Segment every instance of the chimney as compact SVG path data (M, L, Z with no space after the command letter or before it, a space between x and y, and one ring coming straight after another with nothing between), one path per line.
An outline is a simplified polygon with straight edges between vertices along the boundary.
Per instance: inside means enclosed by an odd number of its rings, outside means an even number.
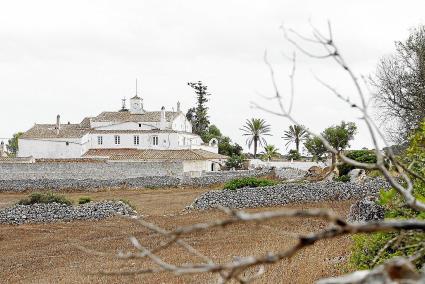
M162 106L160 116L160 130L164 130L166 127L166 119L165 108L166 107Z
M178 100L177 105L177 112L180 112L181 110L180 102Z
M57 117L56 124L55 130L56 128L57 135L59 134L60 128L60 116L58 113Z

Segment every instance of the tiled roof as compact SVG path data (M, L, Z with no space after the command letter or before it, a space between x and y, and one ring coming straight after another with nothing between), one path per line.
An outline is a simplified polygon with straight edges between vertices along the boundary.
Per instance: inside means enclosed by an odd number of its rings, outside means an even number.
M29 130L22 135L19 139L24 139L28 138L33 139L38 139L61 138L80 138L89 132L91 130L88 128L84 128L79 124L61 124L59 132L58 134L55 124L36 124Z
M92 122L102 122L106 121L123 122L160 122L161 111L154 111L152 112L147 112L143 114L133 114L130 112L103 112L96 117L92 118ZM166 120L171 121L175 119L181 112L174 112L166 111Z
M158 150L150 149L146 150L130 149L91 149L83 155L86 157L106 157L112 160L199 160L222 159L227 159L227 156L221 155L219 154L198 149L170 150Z

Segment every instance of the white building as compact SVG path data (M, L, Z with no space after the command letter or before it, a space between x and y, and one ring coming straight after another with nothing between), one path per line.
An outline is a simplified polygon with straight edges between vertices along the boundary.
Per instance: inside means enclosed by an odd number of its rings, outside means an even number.
M101 158L113 161L165 161L176 160L184 162L185 171L205 171L218 170L219 166L227 157L219 154L217 142L214 138L209 144L204 144L200 136L193 133L191 123L180 109L181 104L177 103L177 111L166 111L164 107L159 111L145 111L142 99L137 95L130 99L130 110L126 109L124 100L122 110L113 112L103 112L95 117L84 118L80 124L62 124L58 114L56 124L36 124L20 137L18 157L33 157L37 159L65 159L88 158Z

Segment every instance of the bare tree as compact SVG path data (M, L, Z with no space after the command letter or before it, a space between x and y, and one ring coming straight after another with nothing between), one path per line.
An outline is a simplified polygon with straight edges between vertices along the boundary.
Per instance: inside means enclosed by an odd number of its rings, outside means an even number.
M380 60L377 69L376 74L372 81L376 91L374 98L380 109L379 115L384 124L387 128L390 139L399 143L405 142L410 134L417 128L419 123L425 118L425 26L421 26L413 30L408 38L405 42L396 42L396 53Z
M304 210L275 210L256 213L220 208L227 214L226 218L205 223L192 224L171 230L167 230L140 218L134 220L140 225L162 236L165 240L159 241L157 246L148 248L142 244L134 237L129 238L137 253L120 253L119 258L149 258L154 266L140 270L126 271L108 271L103 274L146 274L166 271L174 274L217 273L220 277L220 283L227 283L232 280L241 283L248 283L260 277L265 271L265 266L290 258L306 247L311 246L322 240L349 234L412 230L425 231L425 221L415 219L405 220L388 220L354 224L349 223L329 210L324 209ZM317 217L327 221L329 225L323 230L300 236L295 245L286 250L270 252L266 254L242 257L238 259L223 263L216 262L212 257L202 254L185 240L185 236L194 232L205 232L214 228L227 228L235 224L250 222L260 222L278 218L282 219L296 217L304 218ZM338 156L341 161L359 168L380 170L387 180L401 195L409 207L419 211L425 211L425 204L417 200L412 194L413 186L411 180L401 164L395 158L391 151L384 154L379 150L378 137L384 138L381 132L369 115L364 88L360 83L358 78L344 60L333 39L331 28L329 24L329 34L325 36L312 26L313 38L308 38L294 31L282 28L285 38L301 52L313 58L321 59L328 58L334 60L350 78L359 97L361 104L356 104L332 87L321 81L321 83L340 99L346 102L349 107L356 108L361 114L374 144L377 160L375 164L360 163L345 156L343 152L336 149L322 136L306 128L307 132L321 140L328 151ZM258 108L289 120L292 124L300 125L292 115L292 109L294 94L295 54L292 59L293 66L290 78L291 92L287 103L277 87L273 68L265 56L265 61L269 68L274 89L274 97L279 107L278 111L268 109L258 104L253 104ZM157 254L167 249L172 245L177 245L198 258L200 262L187 264L176 264L167 262ZM306 41L315 43L323 48L324 54L315 54L304 49L298 41ZM390 159L394 164L402 180L394 177L384 164L384 158ZM257 268L256 273L248 277L243 276L244 272L253 267ZM353 283L358 273L337 283ZM399 261L392 265L401 265ZM374 270L368 274L378 273ZM94 254L99 252L88 251Z

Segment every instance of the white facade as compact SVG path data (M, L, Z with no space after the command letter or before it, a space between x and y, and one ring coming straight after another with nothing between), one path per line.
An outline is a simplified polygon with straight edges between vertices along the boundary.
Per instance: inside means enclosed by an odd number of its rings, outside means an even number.
M31 156L38 159L66 159L83 157L85 153L91 149L143 149L165 150L199 149L215 153L219 153L216 143L205 145L200 137L192 132L192 124L180 110L180 104L177 105L177 112L167 112L163 107L161 111L151 112L144 111L142 98L135 96L130 101L130 110L126 110L124 105L122 110L117 112L104 112L95 117L85 119L79 124L61 124L59 115L56 124L37 124L23 135L19 140L19 148L18 157L27 157Z

